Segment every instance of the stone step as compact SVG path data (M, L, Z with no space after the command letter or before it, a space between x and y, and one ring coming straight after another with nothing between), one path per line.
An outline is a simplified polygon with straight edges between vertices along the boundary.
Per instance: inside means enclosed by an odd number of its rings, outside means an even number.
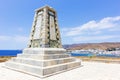
M78 60L71 62L57 65L53 66L47 67L44 69L43 75L47 75L46 74L48 75L56 72L60 72L68 70L75 68L80 67L81 63L79 60Z
M42 60L45 59L43 60L51 59L64 58L70 57L70 55L68 54L56 54L48 55L36 54L18 54L17 57L24 58L29 58Z
M23 51L24 54L61 54L66 53L66 50L62 48L25 48Z
M16 57L18 58L12 58L11 61L14 62L26 64L38 66L42 66L40 67L44 66L43 67L55 65L60 64L71 62L76 60L75 59L74 57L60 58L56 59L44 60L40 60L29 58L22 58Z
M48 67L40 67L32 65L24 64L23 63L9 62L6 63L5 67L15 70L26 73L39 77L42 77L40 78L50 76L54 74L69 70L80 66L81 62L80 64L80 61L75 61L73 62L72 62L61 64Z

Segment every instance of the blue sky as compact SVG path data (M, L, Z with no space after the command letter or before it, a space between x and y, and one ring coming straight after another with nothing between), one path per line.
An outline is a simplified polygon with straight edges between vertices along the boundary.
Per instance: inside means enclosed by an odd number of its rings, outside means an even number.
M57 11L58 15L58 20L61 33L62 41L63 44L85 43L90 43L109 42L120 42L120 0L1 0L0 3L0 49L22 49L26 47L28 42L29 36L31 30L34 14L34 10L45 5L49 5L55 9Z

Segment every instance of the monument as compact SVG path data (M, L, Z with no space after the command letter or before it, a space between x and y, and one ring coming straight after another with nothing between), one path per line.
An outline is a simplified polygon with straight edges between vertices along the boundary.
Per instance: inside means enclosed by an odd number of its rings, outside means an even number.
M28 48L26 48L24 49L22 54L18 54L17 57L13 58L5 63L5 67L18 71L26 73L43 78L44 77L51 76L51 75L65 71L79 67L81 64L80 60L78 60L73 57L72 57L68 54L66 54L66 50L62 48L61 40L60 35L57 19L56 11L52 8L48 6L43 6L45 7L40 8L35 11L35 14L34 19L30 36L29 45L28 43Z

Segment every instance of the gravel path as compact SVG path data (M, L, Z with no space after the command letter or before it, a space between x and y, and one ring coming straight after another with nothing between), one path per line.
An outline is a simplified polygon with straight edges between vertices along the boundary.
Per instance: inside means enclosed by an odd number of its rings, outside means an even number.
M8 69L2 67L3 64L4 66L4 63L0 63L0 80L120 80L120 64L103 63L94 62L82 62L82 64L83 66L79 68L75 69L69 71L54 75L55 76L48 77L43 79L33 76L19 72Z

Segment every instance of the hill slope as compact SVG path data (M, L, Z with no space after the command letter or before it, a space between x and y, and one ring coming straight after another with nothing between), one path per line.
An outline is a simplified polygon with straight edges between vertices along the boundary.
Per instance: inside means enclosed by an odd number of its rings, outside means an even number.
M68 45L64 45L63 44L64 48L72 50L76 50L85 49L100 49L104 50L116 48L120 48L120 42L105 42L103 43L86 43L76 44Z

